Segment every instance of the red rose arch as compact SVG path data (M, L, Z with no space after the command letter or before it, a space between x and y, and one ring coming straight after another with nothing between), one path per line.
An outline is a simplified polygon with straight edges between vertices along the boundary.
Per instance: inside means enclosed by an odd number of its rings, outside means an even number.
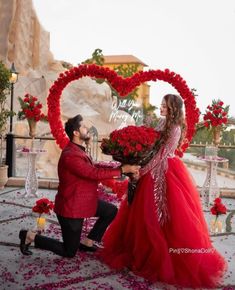
M170 71L169 69L161 70L157 70L141 71L136 73L131 77L123 78L111 69L92 64L90 65L80 65L60 74L59 77L50 88L47 100L48 106L48 119L52 134L56 140L61 149L65 147L69 140L64 130L63 124L61 120L60 101L61 94L66 86L71 82L86 76L99 79L103 79L109 83L119 94L123 98L134 89L143 83L149 81L157 81L159 80L170 83L178 92L184 100L187 129L185 137L180 149L176 152L180 157L188 146L195 132L195 125L198 121L200 112L196 105L196 102L194 96L184 80L180 75Z

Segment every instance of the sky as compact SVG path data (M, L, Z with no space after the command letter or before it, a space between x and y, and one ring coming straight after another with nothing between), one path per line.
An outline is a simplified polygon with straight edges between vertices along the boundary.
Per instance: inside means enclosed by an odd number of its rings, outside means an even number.
M50 32L50 46L55 59L67 61L75 65L90 57L93 51L97 48L102 49L104 55L123 55L132 54L148 65L147 69L169 69L181 75L186 81L189 87L197 89L197 104L203 114L207 106L211 103L212 99L221 99L226 105L230 105L230 116L235 117L235 92L234 88L235 80L235 0L98 0L33 0L35 10L44 29ZM175 92L171 86L163 82L151 82L150 99L151 104L159 106L162 98L165 94Z

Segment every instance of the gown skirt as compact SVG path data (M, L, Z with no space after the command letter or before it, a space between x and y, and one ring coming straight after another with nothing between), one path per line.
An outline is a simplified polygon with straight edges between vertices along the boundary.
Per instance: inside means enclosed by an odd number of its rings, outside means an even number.
M153 180L150 172L140 178L132 204L129 206L126 199L122 201L118 214L106 232L103 238L104 248L98 254L101 260L107 264L111 268L119 270L126 268L130 269L133 273L146 279L152 282L162 282L179 286L196 288L201 287L213 288L218 285L227 267L226 261L217 251L213 246L211 242L206 222L203 213L200 200L199 193L193 180L185 165L177 156L173 158L168 158L168 168L165 175L168 212L170 217L169 221L162 226L158 222L154 200L153 191Z

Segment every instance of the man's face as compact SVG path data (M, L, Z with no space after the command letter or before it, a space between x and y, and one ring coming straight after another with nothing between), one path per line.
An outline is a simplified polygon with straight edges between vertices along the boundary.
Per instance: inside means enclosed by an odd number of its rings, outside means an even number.
M84 141L88 141L90 138L89 131L88 133L88 128L84 121L81 121L80 123L81 125L78 131L80 136L79 135L80 140Z

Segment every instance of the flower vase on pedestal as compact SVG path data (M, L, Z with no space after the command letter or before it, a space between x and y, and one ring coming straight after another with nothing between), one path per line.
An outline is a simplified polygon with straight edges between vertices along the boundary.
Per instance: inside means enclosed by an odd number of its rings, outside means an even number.
M36 161L37 153L38 152L34 151L34 139L36 135L36 121L33 119L28 119L29 130L29 134L32 139L30 151L28 153L28 167L26 179L25 184L25 188L26 192L25 197L37 197L38 183L38 181L36 171Z
M34 139L36 135L36 121L33 119L28 119L29 131L29 135L32 139L31 147L31 151L33 151L34 145Z
M216 126L218 127L214 127L213 130L213 142L215 146L218 146L221 140L221 136L222 128L221 126Z
M33 138L36 136L36 121L33 119L28 119L29 131L29 135L32 139Z
M215 218L215 219L211 221L211 227L210 229L211 233L215 234L222 233L223 231L223 225L222 221L221 221L217 218Z

